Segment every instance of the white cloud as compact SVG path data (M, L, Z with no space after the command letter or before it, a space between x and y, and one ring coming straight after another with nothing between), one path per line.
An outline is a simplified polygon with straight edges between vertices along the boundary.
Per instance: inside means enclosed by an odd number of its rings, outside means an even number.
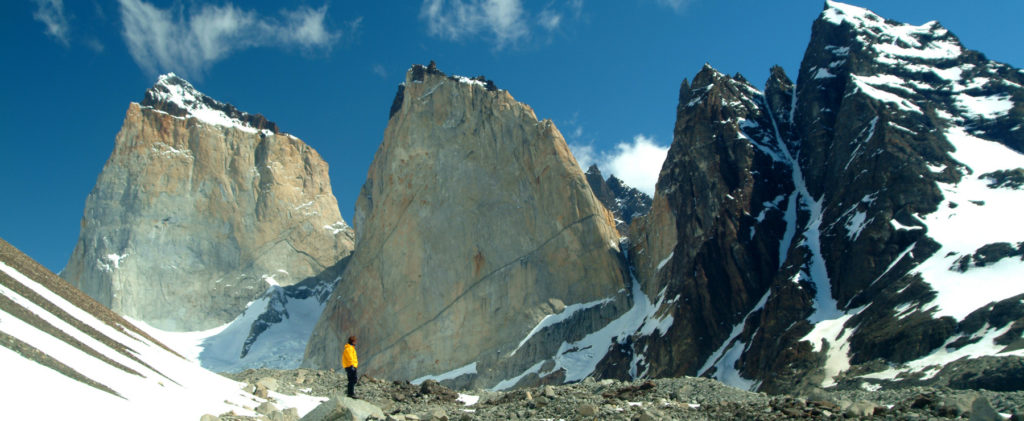
M660 171L668 152L669 147L656 144L653 138L640 134L633 137L632 143L623 142L618 144L613 152L603 152L597 153L591 145L571 144L571 149L582 169L586 170L590 165L597 164L604 176L614 175L626 184L647 194L653 196Z
M424 0L419 18L427 21L429 35L454 40L458 40L485 32L490 32L495 36L498 49L524 38L530 33L523 17L523 9L519 0Z
M45 33L52 37L65 46L69 46L69 25L64 13L63 0L33 0L38 9L32 14L34 19L44 24L46 28Z
M581 20L583 9L583 0L572 0L557 3L551 2L541 10L528 11L525 6L538 4L513 0L423 0L419 18L427 24L427 33L435 37L455 41L471 38L489 38L495 42L495 49L500 49L530 39L533 31L539 28L549 32L553 32L563 27L570 19Z
M329 31L323 26L327 10L326 5L318 9L313 9L305 7L292 11L283 12L286 18L286 24L278 28L267 28L279 35L282 42L288 44L297 44L308 47L328 47L340 35ZM349 23L349 34L356 33L363 19L360 17Z
M261 46L298 46L309 49L330 47L340 36L340 32L331 32L325 26L326 6L316 9L305 7L281 12L284 19L269 19L227 3L222 6L205 5L197 10L186 11L184 6L167 9L161 9L142 0L119 0L124 39L134 60L150 74L167 71L173 71L192 77L200 76L211 64L228 56L234 51Z

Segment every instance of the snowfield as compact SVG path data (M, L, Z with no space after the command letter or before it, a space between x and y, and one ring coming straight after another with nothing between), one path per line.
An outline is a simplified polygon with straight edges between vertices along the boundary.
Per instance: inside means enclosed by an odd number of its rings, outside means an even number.
M26 270L25 259L13 258L12 247L4 243L0 273L0 364L3 368L5 381L0 382L0 395L6 401L4 419L136 419L169 420L197 419L206 414L217 415L230 412L240 415L256 416L252 410L265 400L243 391L244 384L223 377L205 369L161 344L113 313L95 316L81 306L99 305L90 299L47 271L45 280L32 279L22 272L40 273L38 264ZM309 412L325 399L308 396L288 396L272 393L281 408L295 407L301 415Z

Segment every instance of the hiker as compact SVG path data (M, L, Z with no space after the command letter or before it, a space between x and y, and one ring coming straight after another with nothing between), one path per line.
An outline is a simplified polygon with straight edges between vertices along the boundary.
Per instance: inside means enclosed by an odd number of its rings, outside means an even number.
M347 396L354 399L356 398L354 394L354 387L358 379L357 374L358 360L356 351L354 346L357 340L356 336L350 336L347 343L344 346L342 358L342 365L346 372L348 380L347 389Z

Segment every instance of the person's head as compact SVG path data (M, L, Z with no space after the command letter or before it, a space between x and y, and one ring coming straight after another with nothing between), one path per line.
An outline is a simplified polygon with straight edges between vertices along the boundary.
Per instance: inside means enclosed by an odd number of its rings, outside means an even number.
M350 336L348 339L348 344L352 344L353 345L355 344L357 340L356 336Z

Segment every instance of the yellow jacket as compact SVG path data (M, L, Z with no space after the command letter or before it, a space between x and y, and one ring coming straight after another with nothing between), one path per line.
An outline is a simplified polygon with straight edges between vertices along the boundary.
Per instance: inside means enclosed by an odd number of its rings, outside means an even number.
M342 364L343 368L352 367L358 368L358 360L356 351L353 345L349 344L345 344L342 359Z

